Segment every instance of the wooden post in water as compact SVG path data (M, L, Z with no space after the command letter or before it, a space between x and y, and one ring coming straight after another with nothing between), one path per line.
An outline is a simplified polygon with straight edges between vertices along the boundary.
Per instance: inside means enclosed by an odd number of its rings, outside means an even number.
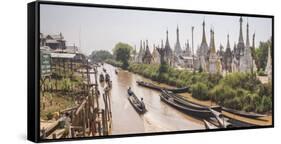
M82 119L83 119L82 125L83 129L83 136L85 136L86 130L86 119L85 110L85 106L82 111L83 115Z
M107 121L105 111L106 110L102 109L102 125L103 131L103 135L107 135L107 130L106 125Z
M98 131L100 137L101 135L101 126L100 121L96 122L98 123Z
M56 139L56 134L54 132L52 135L52 139Z

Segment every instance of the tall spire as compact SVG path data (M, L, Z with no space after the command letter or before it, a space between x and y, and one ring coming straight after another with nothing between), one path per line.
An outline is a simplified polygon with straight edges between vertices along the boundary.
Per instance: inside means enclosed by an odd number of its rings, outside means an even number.
M202 41L202 43L207 43L206 39L205 28L205 20L204 20L202 25L203 27Z
M239 54L238 56L240 56L237 58L241 58L239 57L244 55L245 43L244 45L243 34L242 26L243 20L241 16L239 20L240 24L239 39L238 38L237 50Z
M178 25L176 30L177 40L175 46L175 50L174 48L176 55L182 55L182 51L179 40L179 30Z
M254 53L255 49L255 32L252 37L254 38L252 38L252 42L251 53L253 58L256 59L256 57Z
M230 48L229 37L229 33L227 36L227 44L226 48Z
M187 40L186 47L186 52L187 56L191 56L192 55L191 52L189 44L189 40Z
M243 22L242 15L239 20L240 24L239 38L238 44L240 42L244 43L243 36L242 24Z
M168 36L168 29L166 32L166 38L165 49L170 49L169 41Z
M177 31L176 29L177 39L177 43L179 40L179 29L177 24Z
M247 23L246 36L246 47L250 47L249 36L249 25L247 21Z
M145 40L143 40L143 49L145 52Z
M214 34L214 32L211 28L210 32L211 36L210 45L210 51L211 53L215 53L216 52L215 47Z

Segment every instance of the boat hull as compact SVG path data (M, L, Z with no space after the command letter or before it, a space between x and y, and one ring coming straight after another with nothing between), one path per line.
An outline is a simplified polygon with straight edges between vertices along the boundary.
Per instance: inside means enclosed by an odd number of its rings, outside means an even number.
M168 96L164 96L166 95L162 93L160 96L160 99L166 103L183 112L189 115L191 115L198 118L208 118L213 117L213 113L209 110L203 110L193 109L189 107L187 107L183 105L179 104L174 101L174 98Z
M188 91L188 87L178 88L165 88L160 86L154 85L154 84L142 81L137 81L138 84L144 87L145 87L155 90L160 91L165 90L170 91L176 93L183 93Z
M132 91L128 91L128 96L129 94L128 99L134 108L139 114L143 114L147 111L144 104L141 103L141 102Z

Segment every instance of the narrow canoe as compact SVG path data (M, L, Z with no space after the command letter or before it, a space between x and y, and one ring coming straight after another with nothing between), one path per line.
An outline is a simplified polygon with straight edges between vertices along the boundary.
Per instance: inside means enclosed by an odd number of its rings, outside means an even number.
M188 107L184 105L177 103L174 98L166 94L164 93L166 92L162 92L160 96L160 99L166 103L185 113L189 115L196 116L194 117L201 118L208 118L213 117L213 113L209 110L208 109L204 110L195 109L190 107Z
M159 91L162 91L164 89L168 91L170 91L176 93L183 93L188 91L189 89L188 87L176 88L166 88L159 86L158 86L154 84L142 81L137 81L138 84L145 87Z
M145 107L144 103L139 100L132 90L128 90L128 99L133 106L136 111L141 114L145 113L147 111Z
M241 111L236 110L224 107L222 107L222 110L227 112L235 114L241 116L245 117L250 118L256 119L261 117L265 117L266 115L259 114L251 112L247 112Z

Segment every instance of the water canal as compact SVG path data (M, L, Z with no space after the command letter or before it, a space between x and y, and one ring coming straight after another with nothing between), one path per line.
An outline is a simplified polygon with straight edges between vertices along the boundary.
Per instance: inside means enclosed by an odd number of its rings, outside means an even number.
M112 81L112 89L110 92L111 105L112 113L112 128L111 134L128 134L139 133L160 132L171 131L190 130L205 129L204 125L201 121L187 115L177 110L172 107L161 101L159 96L160 92L145 88L137 85L136 80L149 80L141 76L124 70L118 69L118 74L115 74L116 67L108 64L104 64L104 65L98 68L98 76L100 73L104 73L102 69L105 68L107 72L110 76ZM138 98L144 97L144 102L148 111L143 115L139 115L135 110L128 100L127 90L130 86ZM105 88L105 84L99 84L100 91ZM101 96L99 99L100 106L104 106L103 101ZM94 80L94 75L91 75L91 80Z

